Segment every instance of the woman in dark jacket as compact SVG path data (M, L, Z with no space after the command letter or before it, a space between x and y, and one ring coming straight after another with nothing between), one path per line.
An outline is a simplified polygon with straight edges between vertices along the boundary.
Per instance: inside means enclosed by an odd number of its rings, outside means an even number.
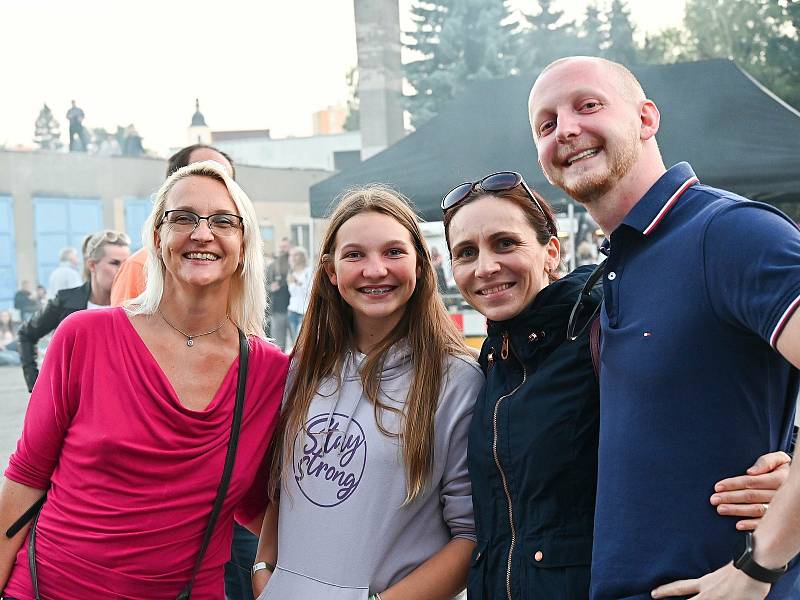
M130 238L124 233L108 230L102 230L94 234L87 236L83 245L85 283L78 287L62 290L37 313L21 326L18 332L18 346L24 375L28 390L32 391L39 373L37 361L37 344L40 339L54 330L70 314L82 309L109 306L111 286L114 276L122 263L129 255Z
M479 359L487 381L477 399L469 436L468 457L478 541L468 580L469 600L588 600L597 473L599 418L599 390L591 347L599 342L599 327L592 326L601 301L601 289L591 290L592 265L583 267L558 279L560 252L555 216L546 201L528 187L518 173L502 172L454 188L443 200L445 234L451 254L453 276L465 300L488 319L488 334ZM566 336L573 306L580 295L582 302L570 339ZM761 505L744 505L734 514L762 517ZM736 501L726 494L725 503Z

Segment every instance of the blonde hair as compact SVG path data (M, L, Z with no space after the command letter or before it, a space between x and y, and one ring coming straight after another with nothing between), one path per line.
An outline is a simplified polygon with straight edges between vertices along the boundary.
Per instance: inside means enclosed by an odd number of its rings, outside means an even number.
M247 335L265 338L264 325L266 302L263 244L257 224L257 218L253 204L246 194L230 176L221 164L210 160L190 164L178 170L167 179L155 195L153 208L143 227L142 242L147 251L145 270L147 281L144 291L137 297L127 302L124 307L132 314L155 314L163 296L165 267L155 248L155 233L162 223L168 196L178 181L193 176L207 177L223 183L243 220L243 262L234 274L228 305L228 312L232 321Z
M129 237L126 233L106 229L86 236L82 245L82 250L84 261L84 279L89 281L90 277L89 260L100 261L105 255L105 247L108 245L114 245L122 247L129 247L131 241Z
M349 219L361 213L372 212L390 216L409 231L415 248L419 275L403 316L395 329L366 356L360 374L365 395L373 405L377 425L382 434L400 439L406 475L406 504L417 497L425 487L429 477L433 458L434 420L442 383L446 375L446 359L448 355L468 355L469 351L447 312L438 292L429 250L420 230L417 217L406 198L390 188L380 184L346 190L332 214L320 248L320 259L314 274L310 300L295 347L296 369L281 416L281 423L272 462L274 476L281 470L280 456L291 457L295 437L302 430L313 398L326 378L341 374L348 350L354 347L352 310L326 275L325 265L332 260L338 230ZM401 410L380 401L380 379L387 351L400 340L406 340L411 353L413 377L406 400ZM382 424L381 414L383 409L401 415L401 433L390 432ZM271 497L277 496L276 482L281 477L271 477Z

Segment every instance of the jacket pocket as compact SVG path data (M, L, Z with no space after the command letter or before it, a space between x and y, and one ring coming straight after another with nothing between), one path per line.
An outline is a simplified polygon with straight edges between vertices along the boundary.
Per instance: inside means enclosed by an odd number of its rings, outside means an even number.
M592 541L591 536L556 536L547 538L527 539L522 548L525 554L525 581L523 585L527 598L557 598L561 600L585 600L589 597Z

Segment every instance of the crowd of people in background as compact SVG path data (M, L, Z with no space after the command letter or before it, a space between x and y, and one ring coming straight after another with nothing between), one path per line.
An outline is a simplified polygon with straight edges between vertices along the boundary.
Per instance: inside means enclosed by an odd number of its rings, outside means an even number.
M408 198L378 183L342 193L330 216L316 260L284 237L267 265L252 201L236 182L232 161L211 147L195 145L174 155L143 230L143 249L128 259L129 239L122 233L103 230L85 238L82 277L77 253L65 248L49 282L53 296L37 311L29 283L18 292L18 310L30 315L17 333L31 398L23 430L0 493L0 586L7 600L104 597L190 598L268 599L327 598L354 600L447 599L466 589L470 600L547 598L605 600L691 597L700 600L792 600L800 595L800 570L787 562L800 550L799 467L790 466L800 353L800 230L779 210L702 184L687 162L666 168L656 141L661 115L628 68L603 58L573 57L552 62L535 80L527 107L539 163L548 180L584 206L606 234L598 266L593 227L584 228L571 260L582 265L566 274L557 220L550 204L515 171L499 171L459 184L442 196L441 208L453 282L465 301L487 319L487 336L477 357L466 346L441 298L449 289L442 252L428 247ZM15 338L9 312L0 312L0 358ZM36 341L56 329L39 375Z

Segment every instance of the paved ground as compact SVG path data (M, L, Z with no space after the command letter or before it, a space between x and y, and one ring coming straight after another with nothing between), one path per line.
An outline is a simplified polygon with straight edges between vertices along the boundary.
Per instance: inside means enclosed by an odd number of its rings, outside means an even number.
M20 432L29 396L20 367L0 366L0 471L4 470L9 456L14 449Z

